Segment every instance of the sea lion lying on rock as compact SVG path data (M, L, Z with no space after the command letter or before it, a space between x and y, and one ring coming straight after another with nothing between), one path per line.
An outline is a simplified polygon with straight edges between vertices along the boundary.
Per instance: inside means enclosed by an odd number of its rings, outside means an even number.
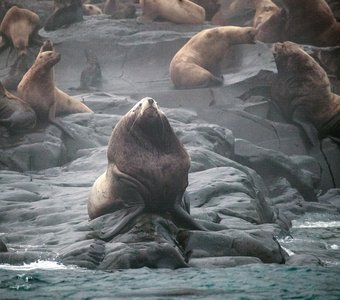
M87 205L90 220L105 214L122 209L122 214L126 214L119 223L107 236L112 237L120 233L122 229L143 212L157 214L169 214L176 225L192 229L203 229L203 227L194 221L183 207L183 195L188 183L188 173L190 166L190 158L182 143L178 139L164 114L159 108L155 100L151 98L143 98L128 112L124 115L114 128L109 142L107 154L108 164L106 172L97 179L91 189Z
M190 88L205 87L217 85L221 85L223 81L220 70L220 63L232 45L251 43L255 42L256 29L249 27L222 26L217 28L206 29L193 36L174 56L170 64L170 77L176 88Z
M26 130L31 129L35 126L36 120L36 115L32 108L26 103L6 90L0 81L0 125L5 127L11 131L20 130Z
M55 4L56 9L47 19L43 28L47 31L53 31L65 26L68 26L74 23L83 21L83 5L81 0L72 0L68 1L63 1L60 3Z
M27 55L27 52L30 42L42 42L38 34L38 31L40 27L40 20L39 16L35 13L27 9L19 8L16 6L12 6L7 12L0 26L0 33L5 40L1 46L0 50L5 48L11 44L18 51L18 55Z
M188 0L140 0L140 4L142 9L142 16L138 17L137 21L144 23L151 22L158 17L174 23L183 24L202 24L205 20L205 12L204 8Z
M36 113L39 121L48 121L54 124L66 133L70 135L62 125L55 117L58 115L66 113L72 113L93 112L86 105L68 95L56 87L54 81L54 65L60 61L61 55L54 50L52 42L48 40L46 40L40 50L34 63L24 76L18 86L18 96L32 107Z
M322 68L315 60L296 44L291 42L285 42L283 43L276 43L273 47L273 52L278 71L278 76L272 87L272 97L279 106L285 116L299 124L305 129L308 136L314 141L313 133L309 133L308 126L305 126L305 122L311 122L317 129L321 137L328 136L333 136L340 139L340 96L332 93L330 83L326 73Z

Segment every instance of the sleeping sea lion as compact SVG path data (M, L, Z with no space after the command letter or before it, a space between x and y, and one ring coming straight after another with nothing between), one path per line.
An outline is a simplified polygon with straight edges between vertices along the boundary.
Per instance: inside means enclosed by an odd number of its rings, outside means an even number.
M136 21L143 23L151 22L158 17L174 23L183 24L202 24L205 20L205 12L204 8L188 0L140 0L140 4L142 9L142 16L138 17Z
M0 81L0 126L5 126L9 131L28 130L34 128L36 121L36 115L32 108L28 104L12 94L6 90Z
M192 37L174 56L170 64L170 77L176 88L190 88L205 87L223 84L223 78L220 72L220 63L232 45L251 43L255 42L255 35L257 31L252 27L222 26L203 30Z
M7 12L0 26L0 33L6 40L2 48L6 48L10 44L18 51L18 55L27 55L27 51L30 43L37 42L40 38L38 34L38 31L40 27L40 20L39 16L35 13L27 9L19 8L16 6L12 6Z
M184 147L175 134L167 118L161 110L155 100L148 97L142 99L128 112L122 117L113 130L108 146L107 154L108 162L107 171L97 179L91 189L87 205L89 217L93 219L108 213L127 208L129 212L117 226L109 233L108 238L118 234L130 222L143 212L158 214L170 214L176 225L192 229L204 229L193 220L183 207L183 195L188 183L188 173L190 166L190 158Z
M291 42L275 43L273 47L273 52L278 71L277 79L272 87L272 98L278 105L283 113L288 119L293 121L303 127L312 144L315 144L315 135L312 128L307 123L313 124L318 131L319 137L332 136L336 138L340 138L340 96L332 93L330 83L326 73L320 65L315 60L296 44Z

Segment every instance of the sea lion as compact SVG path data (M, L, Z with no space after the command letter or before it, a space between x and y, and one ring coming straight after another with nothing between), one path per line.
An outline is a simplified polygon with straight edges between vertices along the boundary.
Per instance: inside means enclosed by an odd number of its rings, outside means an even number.
M83 5L81 0L70 0L66 1L64 0L55 4L56 9L47 19L44 26L45 31L53 31L65 26L68 26L74 23L83 21Z
M116 235L130 222L143 212L158 214L170 214L176 225L191 229L203 229L203 227L196 223L183 208L183 195L188 184L188 173L190 166L190 158L183 145L175 134L167 118L154 99L147 97L141 100L128 112L121 118L114 128L108 144L107 156L108 160L108 165L105 173L100 176L94 183L90 192L87 204L89 217L93 219L105 214L126 208L131 213L125 216L121 222L110 232L109 237Z
M93 15L99 15L103 14L103 12L98 6L91 4L83 4L82 6L83 14L88 16Z
M36 115L32 108L26 103L6 90L0 81L0 125L5 127L11 131L24 130L28 130L34 128L36 121Z
M17 51L18 51L18 55L27 55L27 50L30 42L36 42L39 38L38 31L40 27L40 20L39 16L35 13L27 9L19 8L16 6L12 6L7 12L0 26L0 32L2 36L6 38L8 42L7 42L3 48L7 47L10 42Z
M142 16L138 17L137 20L138 22L145 23L155 20L158 16L166 20L174 23L185 24L202 24L205 20L205 12L204 8L188 0L140 0L140 4L142 9Z
M29 64L27 58L27 56L18 56L14 63L13 64L10 68L10 70L8 76L4 79L3 84L6 89L12 91L16 91L17 87L23 76L28 70L29 68Z
M54 50L52 42L49 40L45 41L38 54L35 61L31 67L26 73L20 82L17 90L19 98L28 103L33 108L37 115L38 120L43 122L48 121L54 124L64 131L66 134L70 135L67 131L55 117L63 113L88 112L92 112L86 105L69 96L55 86L54 79L54 65L60 61L61 55Z
M210 21L214 15L218 12L221 6L221 5L219 2L219 0L191 0L191 1L204 8L207 22L208 21Z
M220 73L220 63L232 45L251 43L255 42L254 38L257 31L251 27L222 26L203 30L192 37L174 56L170 64L170 77L176 88L182 88L205 87L223 84L223 77Z
M103 10L104 14L111 15L113 19L131 18L135 18L136 16L136 8L133 2L134 1L127 1L123 2L119 0L106 0Z
M253 21L253 27L258 28L264 23L268 21L273 15L277 15L280 11L281 9L274 3L270 0L253 0L253 1L255 5L255 15Z
M284 7L281 11L281 15L279 19L285 18L284 26L282 26L281 41L290 41L302 44L306 44L323 47L328 46L335 46L340 45L340 23L337 22L330 8L325 0L301 0L297 1L293 0L282 0Z
M326 73L320 65L315 60L296 44L291 42L275 43L273 47L273 52L278 71L277 79L272 87L272 97L286 117L302 126L310 140L314 145L315 135L308 128L308 123L313 124L318 131L320 137L329 136L340 138L340 96L332 93L330 83Z
M87 90L93 88L98 88L101 84L102 77L101 68L97 57L94 53L94 52L89 49L85 49L85 56L87 60L85 68L82 70L80 80L80 86L77 88L71 88L69 89L82 90Z

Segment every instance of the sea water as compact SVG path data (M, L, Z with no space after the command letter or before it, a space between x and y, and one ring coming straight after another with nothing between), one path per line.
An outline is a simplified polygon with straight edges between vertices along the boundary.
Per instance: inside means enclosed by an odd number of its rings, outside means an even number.
M20 266L0 265L0 299L241 299L320 299L325 300L340 299L340 216L313 214L308 214L299 220L293 222L290 236L279 241L291 255L307 253L321 257L324 266L295 266L272 264L257 264L228 268L189 268L173 270L163 269L154 270L147 268L124 270L118 270L111 272L96 271L84 269L73 266L65 266L53 261L39 261L31 264Z

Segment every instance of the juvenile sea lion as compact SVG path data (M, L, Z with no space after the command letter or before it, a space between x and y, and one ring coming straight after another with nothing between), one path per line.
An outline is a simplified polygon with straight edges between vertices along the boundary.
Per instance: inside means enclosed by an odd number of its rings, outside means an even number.
M313 134L308 128L308 122L314 125L317 129L320 137L329 136L340 138L340 96L332 93L330 83L326 73L322 68L315 60L296 44L291 42L275 43L273 47L273 52L278 71L278 77L272 87L272 95L273 99L278 105L285 116L302 126L313 144L314 139Z
M174 56L170 64L170 77L176 88L183 88L204 87L223 84L223 78L220 72L220 63L232 45L250 43L254 43L254 38L257 31L251 27L222 26L220 27L206 29L193 36Z
M108 146L107 154L108 164L106 172L97 179L91 189L87 205L90 219L96 218L102 215L122 209L127 209L131 213L125 216L119 224L109 233L108 238L116 235L130 222L143 212L159 214L169 213L176 225L192 229L203 229L203 227L196 223L184 209L182 205L183 194L188 184L188 173L190 166L190 158L184 147L175 134L168 120L153 98L146 97L141 100L128 112L122 117L113 130Z
M101 68L97 57L94 53L94 52L89 49L85 49L85 55L87 60L85 68L81 71L80 86L77 88L72 88L70 89L83 90L87 90L93 88L98 88L101 84L102 77Z
M56 3L55 4L56 9L47 19L43 28L47 31L53 31L64 26L68 26L74 23L83 21L83 5L81 0L66 0L68 1L63 0L63 1Z
M37 41L39 39L38 32L40 25L40 20L39 16L35 13L27 9L19 8L16 6L12 6L7 12L0 26L0 34L8 40L4 44L3 48L8 47L10 42L16 50L17 49L19 55L27 55L27 51L30 41L33 42Z
M26 103L6 90L0 81L0 125L5 127L11 131L32 129L36 123L36 115L32 108Z
M154 21L158 16L166 20L174 23L185 24L202 24L205 19L205 12L204 8L188 0L140 0L140 4L142 9L142 16L138 17L137 21L144 23Z
M103 12L108 15L111 15L113 19L131 18L135 18L136 16L136 8L133 1L125 1L123 2L119 0L106 0L105 4L104 5Z
M52 42L48 40L44 42L44 43L39 52L35 61L32 66L23 77L18 86L18 96L25 102L29 103L36 113L39 121L48 121L54 124L60 128L66 133L70 135L67 131L55 117L61 113L92 112L86 105L69 96L57 88L54 81L54 65L60 61L61 55L54 50Z

